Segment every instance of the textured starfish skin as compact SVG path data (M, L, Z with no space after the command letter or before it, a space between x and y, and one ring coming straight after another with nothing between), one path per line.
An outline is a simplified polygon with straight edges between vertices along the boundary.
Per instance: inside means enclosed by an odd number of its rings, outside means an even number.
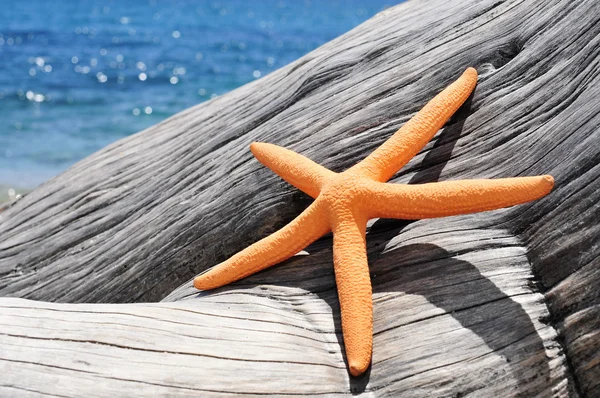
M372 292L366 253L365 233L367 221L371 218L421 219L457 215L503 208L541 198L550 192L553 186L553 179L550 175L530 177L449 181L414 185L385 183L403 166L416 155L466 100L474 89L477 81L477 71L469 67L461 77L436 96L419 112L390 138L361 162L341 173L335 173L292 151L268 143L253 143L250 148L257 159L291 184L313 197L315 201L294 220L277 232L259 241L195 278L194 287L203 290L214 289L245 277L276 264L292 256L328 232L333 231L334 267L342 320L342 328L349 370L352 375L357 376L365 372L371 362L372 350Z

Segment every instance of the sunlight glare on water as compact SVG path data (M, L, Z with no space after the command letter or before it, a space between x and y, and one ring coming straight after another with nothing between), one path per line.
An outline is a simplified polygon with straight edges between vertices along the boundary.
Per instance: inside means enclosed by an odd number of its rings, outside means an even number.
M16 196L14 187L31 188L61 172L74 163L114 141L141 130L193 105L208 100L268 74L349 30L397 1L385 0L315 1L267 0L254 2L238 1L153 1L141 0L100 2L89 0L72 1L6 0L0 17L0 116L3 122L0 126L0 189L12 197Z

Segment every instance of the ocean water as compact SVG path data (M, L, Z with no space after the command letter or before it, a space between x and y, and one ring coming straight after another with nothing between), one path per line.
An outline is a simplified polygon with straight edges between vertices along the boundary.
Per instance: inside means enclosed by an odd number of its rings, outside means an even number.
M3 0L0 10L0 167L0 186L3 191L12 187L31 188L61 172L77 161L114 141L148 127L181 110L227 92L285 65L330 40L344 33L399 0L302 1L298 0L220 1L178 1L156 0L94 1Z

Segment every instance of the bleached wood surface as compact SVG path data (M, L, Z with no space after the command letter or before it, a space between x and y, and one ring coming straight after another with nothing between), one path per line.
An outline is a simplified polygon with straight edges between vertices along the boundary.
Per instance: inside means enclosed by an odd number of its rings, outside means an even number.
M91 156L34 191L0 215L0 295L66 303L95 302L120 303L160 300L180 286L159 304L54 304L11 298L0 299L0 395L98 396L239 394L345 395L361 392L375 396L600 396L600 303L599 238L600 82L600 4L595 1L411 1L386 11L290 65L233 92L183 112L139 134L120 141ZM196 294L188 279L285 224L310 201L253 160L247 144L256 140L287 146L338 172L351 166L380 144L428 100L469 66L477 67L481 77L472 100L394 181L415 183L452 179L551 174L557 179L554 193L535 203L483 214L414 222L376 221L367 236L374 291L375 330L373 368L364 378L350 379L345 369L329 237L319 241L304 255L211 294Z

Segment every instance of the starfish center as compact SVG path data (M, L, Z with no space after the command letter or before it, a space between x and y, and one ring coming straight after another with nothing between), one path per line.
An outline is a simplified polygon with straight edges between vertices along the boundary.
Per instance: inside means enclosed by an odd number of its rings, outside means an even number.
M355 173L343 172L329 178L322 187L319 199L328 203L330 207L338 207L335 205L344 205L349 206L356 203L359 199L364 196L367 190L366 183L368 179L359 177Z

